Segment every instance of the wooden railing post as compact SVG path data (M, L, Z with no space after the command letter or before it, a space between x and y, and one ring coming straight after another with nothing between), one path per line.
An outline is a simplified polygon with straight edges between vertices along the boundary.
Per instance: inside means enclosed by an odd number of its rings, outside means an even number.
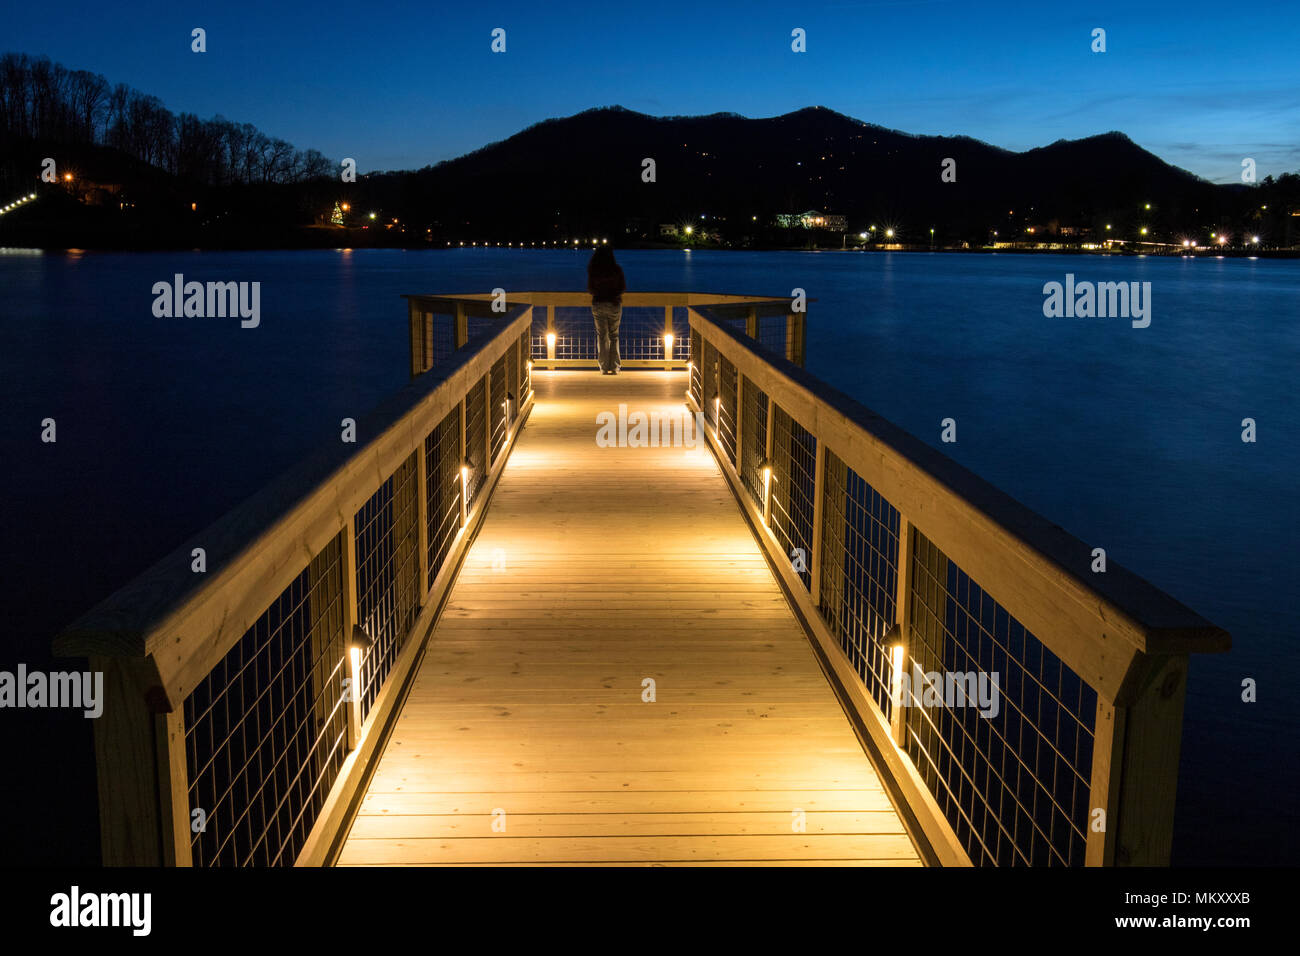
M453 339L454 348L459 349L465 346L469 339L466 306L463 301L458 300L455 304Z
M1186 653L1166 656L1138 655L1130 672L1135 691L1123 706L1098 698L1088 824L1086 859L1087 865L1167 866L1170 861L1188 660Z
M492 374L490 368L479 384L483 391L484 423L483 431L484 445L484 472L485 476L490 473L493 462L492 451L493 411L491 389Z
M353 661L358 655L352 649L354 628L359 625L358 612L358 589L355 540L355 514L348 514L345 524L341 560L341 568L344 578L343 633L345 646L347 676L349 680L348 723L348 750L353 750L360 744L362 723L361 714L362 688L360 683L363 663L353 667Z
M664 307L665 317L664 331L665 361L664 370L671 370L672 366L673 352L673 347L669 342L668 336L673 335L675 340L675 336L673 324L673 306L669 305Z
M426 457L425 439L418 441L416 452L417 463L416 484L416 507L419 586L417 593L421 597L419 602L422 606L430 586L428 569L428 465Z
M825 444L821 437L817 435L814 471L812 539L811 543L809 591L813 606L820 606L823 527L825 487L825 461L826 451Z
M899 516L896 604L895 623L897 642L903 648L899 665L906 674L910 650L909 618L911 595L911 524L901 512ZM892 739L900 748L905 746L905 705L903 700L897 700L891 710L890 730ZM893 667L896 653L891 646L885 645Z
M135 866L190 865L188 773L185 755L183 713L168 701L152 658L89 656L90 671L103 674L102 714L93 722L99 804L102 863L106 866Z
M759 323L757 307L751 305L748 310L746 321L746 334L752 339L757 341L759 337Z
M555 315L555 305L549 305L545 307L547 311L546 334L545 339L548 363L553 363L556 356L556 332L554 323ZM548 368L554 368L554 364L550 364Z
M423 360L424 355L423 338L423 324L421 311L414 300L408 300L408 318L410 353L410 374L413 379L425 370Z
M460 492L461 514L460 526L462 530L467 526L468 510L468 480L467 476L468 460L467 431L468 395L462 397L459 403L459 459L460 465L458 472L461 488Z
M769 394L766 398L767 405L764 465L766 472L764 483L764 500L763 515L764 523L767 527L771 527L770 512L771 514L772 484L776 481L772 462L774 431L774 416L775 403Z
M806 313L789 312L786 316L786 358L791 362L801 367L804 365L804 347L806 327Z
M734 426L735 430L735 462L737 474L743 473L744 462L743 449L744 389L744 377L737 367L736 376L737 389ZM701 397L703 399L703 387Z

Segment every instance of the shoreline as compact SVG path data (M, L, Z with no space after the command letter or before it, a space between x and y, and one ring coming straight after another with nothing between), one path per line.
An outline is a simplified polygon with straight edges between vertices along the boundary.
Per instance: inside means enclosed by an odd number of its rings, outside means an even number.
M21 238L0 236L0 254L115 252L155 253L160 252L241 252L382 250L453 252L469 249L485 249L520 251L586 252L588 245L538 245L534 243L473 243L424 241L414 242L370 242L363 238L342 236L335 242L285 242L196 244L181 242L147 244L123 243L101 244L91 243L35 242L25 243ZM793 252L855 254L926 254L993 255L1001 254L1086 256L1135 258L1258 259L1300 259L1300 248L1274 249L1215 249L1208 247L1162 251L1117 249L996 247L954 247L893 244L886 248L838 248L833 246L751 245L698 244L688 245L640 242L618 245L619 250L681 252L690 251L734 253L755 252Z

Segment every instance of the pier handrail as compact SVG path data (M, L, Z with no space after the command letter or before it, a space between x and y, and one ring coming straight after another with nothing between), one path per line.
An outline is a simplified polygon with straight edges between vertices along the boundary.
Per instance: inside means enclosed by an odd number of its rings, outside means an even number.
M685 310L692 305L714 306L718 317L734 324L752 338L778 350L796 364L803 365L806 333L806 312L790 298L739 294L683 292L629 291L622 296L623 316L620 338L623 366L685 370L690 360ZM596 345L589 293L577 291L503 291L499 293L533 306L532 359L539 368L596 368ZM472 338L477 328L489 328L499 317L492 312L491 303L500 296L491 292L466 294L424 294L403 296L408 301L412 375L422 374Z
M1168 863L1188 654L1227 651L1229 635L1112 560L1096 566L1096 551L923 442L744 335L714 309L700 304L688 309L695 363L688 399L707 416L709 441L821 653L941 863ZM916 707L900 687L919 673L998 673L1005 696L1001 722L955 706Z
M519 429L533 402L527 340L533 319L531 305L511 298L493 333L463 347L435 372L416 379L355 424L355 442L331 442L71 624L54 641L55 654L90 657L92 669L105 672L105 708L94 729L104 864L320 864L327 856L386 720L415 661L420 639L431 625Z

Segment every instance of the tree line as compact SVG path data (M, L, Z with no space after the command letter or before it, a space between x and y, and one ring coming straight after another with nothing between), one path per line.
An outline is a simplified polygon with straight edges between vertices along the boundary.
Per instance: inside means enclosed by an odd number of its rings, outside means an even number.
M44 56L8 53L0 57L0 141L25 140L62 145L95 145L111 147L181 178L214 186L259 183L295 183L331 175L335 165L315 149L299 150L282 139L267 136L251 124L233 122L219 115L205 120L191 113L172 114L159 99L123 84L111 85L102 75L83 70L70 70Z

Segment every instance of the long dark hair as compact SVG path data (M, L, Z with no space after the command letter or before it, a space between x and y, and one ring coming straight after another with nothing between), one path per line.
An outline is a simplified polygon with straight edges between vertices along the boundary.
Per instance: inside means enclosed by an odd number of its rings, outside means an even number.
M608 245L601 245L596 247L589 261L588 272L589 276L610 274L618 268L618 264L615 258L613 248Z

